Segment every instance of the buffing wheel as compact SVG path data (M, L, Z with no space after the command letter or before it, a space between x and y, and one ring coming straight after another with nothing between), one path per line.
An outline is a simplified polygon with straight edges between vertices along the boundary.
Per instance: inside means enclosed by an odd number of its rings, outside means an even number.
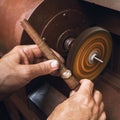
M78 37L78 38L74 40L69 51L67 59L67 65L73 72L73 73L78 79L87 78L92 80L98 76L102 71L105 67L109 60L111 54L112 46L112 42L111 37L108 31L102 28L98 27L91 27L93 28L89 28L81 33Z

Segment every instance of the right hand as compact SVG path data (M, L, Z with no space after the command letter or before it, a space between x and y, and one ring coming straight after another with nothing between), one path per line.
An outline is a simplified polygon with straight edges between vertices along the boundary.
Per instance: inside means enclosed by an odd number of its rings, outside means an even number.
M104 109L104 104L102 100L102 94L97 90L96 89L93 93L93 83L89 80L84 79L82 80L81 81L81 85L78 91L71 94L70 98L69 98L55 108L55 109L52 113L48 118L47 120L106 120L106 115Z

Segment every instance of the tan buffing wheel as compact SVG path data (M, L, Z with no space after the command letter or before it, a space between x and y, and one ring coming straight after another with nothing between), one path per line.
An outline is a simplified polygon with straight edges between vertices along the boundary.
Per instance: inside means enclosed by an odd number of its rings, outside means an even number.
M93 28L89 28L80 34L76 40L74 40L69 51L67 61L67 65L73 72L73 73L78 79L87 78L92 80L98 76L102 71L105 67L108 62L109 59L111 54L112 46L112 42L111 37L108 31L102 28L98 27L91 27Z

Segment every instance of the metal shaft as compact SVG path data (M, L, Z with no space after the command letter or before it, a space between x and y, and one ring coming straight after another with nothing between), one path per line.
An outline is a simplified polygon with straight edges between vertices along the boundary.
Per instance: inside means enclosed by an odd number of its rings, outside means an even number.
M98 55L99 54L95 51L94 51L90 53L89 58L88 60L90 64L93 64L95 60L101 63L104 63L102 62L104 61L97 57Z
M103 63L103 60L102 60L95 56L94 59L101 63Z

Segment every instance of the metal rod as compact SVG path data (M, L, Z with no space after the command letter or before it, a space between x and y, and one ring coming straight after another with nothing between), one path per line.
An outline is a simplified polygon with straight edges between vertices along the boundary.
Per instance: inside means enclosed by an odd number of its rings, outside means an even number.
M50 48L45 42L46 41L43 41L39 35L30 24L26 19L22 21L21 24L23 28L24 28L27 33L37 45L39 48L44 54L48 59L55 59L59 62L60 66L59 71L61 76L69 87L72 89L75 89L78 85L79 87L79 83L77 79L72 75L71 71L64 66L64 65L59 59L53 52Z
M94 59L101 63L103 63L103 60L102 60L95 56Z
M95 51L94 51L90 53L89 58L90 59L88 59L90 64L93 64L95 60L96 60L101 63L104 63L102 62L104 61L97 57L98 55L99 54Z

